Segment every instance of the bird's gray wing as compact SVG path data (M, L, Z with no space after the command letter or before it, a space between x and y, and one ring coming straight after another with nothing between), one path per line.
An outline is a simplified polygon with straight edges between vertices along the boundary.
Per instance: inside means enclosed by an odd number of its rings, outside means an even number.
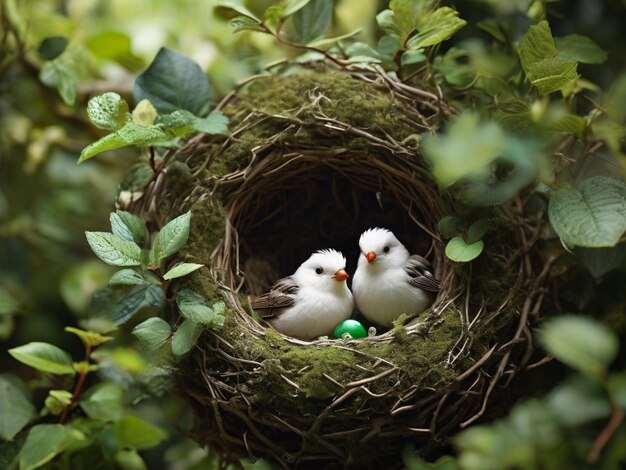
M251 299L251 307L263 318L269 318L277 316L282 309L293 306L295 302L295 295L299 288L291 276L280 279L276 282L269 291L255 298Z
M409 285L427 291L435 293L439 292L440 287L439 282L432 273L430 263L424 258L418 255L411 255L404 270L410 275Z

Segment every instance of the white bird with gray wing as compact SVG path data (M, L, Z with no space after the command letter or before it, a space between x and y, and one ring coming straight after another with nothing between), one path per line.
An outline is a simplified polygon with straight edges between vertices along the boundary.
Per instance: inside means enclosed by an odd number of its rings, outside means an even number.
M251 300L251 306L261 317L266 319L278 331L289 336L308 340L331 334L337 324L351 316L354 304L353 297L345 281L349 276L345 270L346 260L340 252L330 249L316 252L297 269L295 273L276 282L270 291Z
M411 255L391 231L381 228L373 228L364 232L360 237L359 244L361 253L358 260L358 266L353 278L352 289L356 305L365 318L381 326L391 327L394 320L402 314L413 315L423 312L432 302L434 296L439 290L439 283L432 273L430 263L419 255Z

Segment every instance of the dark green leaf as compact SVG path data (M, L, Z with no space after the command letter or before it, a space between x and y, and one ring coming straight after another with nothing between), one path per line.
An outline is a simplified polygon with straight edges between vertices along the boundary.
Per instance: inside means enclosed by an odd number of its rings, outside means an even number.
M164 440L166 436L164 432L150 423L132 415L127 415L118 420L115 424L115 437L122 447L128 447L139 450L146 449L154 447Z
M574 251L574 253L585 267L590 271L594 278L599 279L605 274L618 268L626 264L626 243L621 243L614 247L602 248L587 248L577 247Z
M127 238L129 231L131 237L128 241L134 241L138 244L142 244L147 236L147 231L145 221L139 217L129 212L119 210L115 212L116 225L120 222L129 230L125 230L121 227L119 227L120 233L124 232ZM120 236L122 234L117 234L113 226L113 219L111 221L113 232ZM112 218L113 214L111 214Z
M79 403L84 412L91 418L103 421L115 421L121 418L124 412L123 402L124 390L120 385L110 382L106 382L97 385L88 390L82 397Z
M32 403L26 387L17 377L10 374L0 374L0 439L6 440L10 440L34 418L36 411Z
M208 79L197 63L186 57L166 48L161 48L148 69L136 78L133 92L133 96L136 103L144 99L148 99L160 113L169 113L179 109L185 109L196 115L200 115L206 110L212 95Z
M605 326L587 317L575 316L562 316L547 321L540 332L540 340L545 349L559 361L584 373L598 377L603 374L614 359L618 350L618 341L616 335Z
M125 240L111 233L105 232L86 232L86 237L89 244L93 251L101 260L110 265L119 266L139 266L141 263L141 249L136 243Z
M40 57L44 60L48 61L53 60L64 52L68 44L68 39L62 36L52 36L44 39L40 44L37 50Z
M475 25L479 28L487 32L500 42L505 43L506 39L498 21L494 18L487 18L484 20L480 21Z
M166 321L158 317L152 317L139 324L132 330L132 334L140 340L145 349L149 352L153 352L162 347L171 335L171 327Z
M519 53L522 66L527 77L539 90L542 95L561 90L567 90L577 78L577 62L559 57L548 22L544 20L536 25L531 26L528 32L522 37L519 47Z
M464 241L462 237L456 236L450 240L446 246L445 251L446 256L450 259L457 262L468 262L476 258L483 252L484 244L482 240L469 244Z
M19 466L20 470L29 470L34 469L48 462L65 449L70 441L71 428L58 424L39 424L30 429L24 445L19 454Z
M307 4L311 2L311 0L288 0L288 2L283 13L282 17L287 17L292 15L307 6Z
M563 37L555 38L554 41L560 57L578 62L592 64L599 64L607 60L607 54L597 44L587 37L575 34L571 34Z
M475 222L470 226L468 230L467 241L468 244L472 244L482 239L489 229L491 224L488 219L482 219Z
M311 0L308 4L294 14L293 19L293 24L296 34L297 41L305 44L323 35L330 24L332 18L333 6L332 0Z
M567 186L555 192L550 199L549 208L549 216L551 224L563 242L570 246L597 247L610 247L616 245L626 230L626 185L620 181L609 177L601 176L595 176L582 182L579 187Z
M237 2L233 1L219 1L215 8L216 14L225 19L231 19L238 16L242 16L250 18L258 23L261 23L261 20L257 17L248 9Z
M178 356L185 354L190 351L193 346L195 345L203 330L203 326L190 319L185 319L175 332L172 342L172 353Z
M33 342L11 349L8 352L17 360L29 366L41 371L56 374L67 374L72 375L75 373L71 357L63 350L51 344L40 342Z
M442 236L446 238L451 238L459 233L462 228L463 228L464 224L463 220L457 216L446 216L439 221L438 225L438 229Z
M124 126L130 117L128 104L116 93L110 92L91 98L88 103L87 110L88 117L93 124L100 128L108 130L117 130Z
M134 286L120 298L116 299L108 310L108 317L118 326L125 323L141 310L151 308L159 311L165 303L165 296L160 286L152 284L148 286Z
M172 220L168 223L160 230L155 239L150 253L152 262L158 265L166 258L177 252L187 241L189 234L191 212L188 212Z

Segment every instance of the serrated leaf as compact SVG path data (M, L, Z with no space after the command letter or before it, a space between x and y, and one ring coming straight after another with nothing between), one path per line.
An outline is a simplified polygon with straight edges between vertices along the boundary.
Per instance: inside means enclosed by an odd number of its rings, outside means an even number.
M145 349L149 352L154 352L164 345L171 334L171 327L166 321L158 317L152 317L139 324L132 330L132 334L140 340Z
M111 130L119 130L130 119L129 108L127 103L117 93L109 92L90 99L87 106L87 113L90 120L94 125L102 129Z
M106 382L97 385L86 391L80 400L79 405L90 418L105 421L115 421L119 419L123 416L124 410L123 402L124 390L120 385L112 382Z
M560 57L578 62L592 64L599 64L605 62L607 58L607 53L588 37L576 34L571 34L567 36L555 38L555 45Z
M176 265L167 272L163 277L166 280L183 277L203 267L203 264L191 263L181 263Z
M469 244L464 241L462 237L456 236L448 242L445 248L445 254L450 259L457 262L468 262L476 258L483 252L484 244L482 240Z
M160 113L169 113L179 109L185 109L196 115L200 115L205 110L212 97L211 89L206 75L197 63L190 59L167 48L161 48L148 69L136 78L133 91L133 97L136 103L147 98Z
M11 349L7 352L17 360L29 366L41 371L61 375L74 375L74 370L72 360L68 353L54 345L42 342L33 342Z
M118 266L139 266L141 263L141 249L136 243L125 240L112 233L104 232L85 232L87 240L94 253L103 261L109 265Z
M115 424L115 437L121 446L128 447L139 450L151 448L156 446L166 438L166 434L161 430L150 423L132 415L127 415L118 420Z
M547 321L542 327L539 336L541 343L545 349L559 361L584 373L596 377L601 377L615 358L617 354L619 345L616 335L605 326L587 317L577 316L562 316Z
M190 351L196 343L203 330L203 326L190 319L185 319L175 332L172 342L172 350L173 354L179 356L185 354Z
M186 243L189 235L191 212L188 212L172 220L161 229L155 238L150 255L152 262L158 265L166 258L174 254Z
M130 269L122 269L124 270L117 271L111 278L109 282L110 285L146 285L151 283L143 277L140 273L134 270Z
M36 409L32 403L26 387L16 376L9 374L0 374L0 439L10 441L35 417Z
M71 428L58 424L39 424L30 429L24 445L19 454L19 466L20 470L32 470L48 462L65 449L70 442L71 438Z
M528 31L522 38L519 45L519 54L522 66L527 77L538 89L542 95L565 90L577 80L577 62L560 57L555 45L548 22L544 20L530 27Z
M292 19L297 41L301 43L305 44L323 35L330 24L332 18L333 8L333 4L332 0L311 0L307 5L295 13Z
M146 239L147 233L146 224L144 220L134 214L124 211L119 210L115 212L115 225L118 227L114 227L113 212L111 215L111 224L113 233L129 241L133 241L140 245ZM126 230L120 226L125 225Z
M622 182L615 179L603 176L596 176L586 180L578 187L568 186L557 191L551 196L548 213L550 221L554 229L561 239L569 246L598 247L610 247L616 245L626 230L626 185Z
M417 22L417 29L418 33L412 37L407 43L407 47L411 49L416 49L428 47L436 45L448 39L468 23L459 17L459 13L454 9L447 7L442 7L420 16Z
M69 42L67 38L62 36L51 36L43 39L38 48L37 51L40 57L44 60L50 61L55 59L64 52Z

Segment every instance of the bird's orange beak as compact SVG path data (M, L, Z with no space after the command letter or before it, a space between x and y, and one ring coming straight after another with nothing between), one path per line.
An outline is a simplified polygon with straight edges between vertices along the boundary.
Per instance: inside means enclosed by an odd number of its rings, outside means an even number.
M343 269L341 269L337 271L336 272L332 278L337 281L344 281L349 278L349 276L347 272Z
M366 256L368 263L373 263L371 262L375 261L377 256L375 252L371 251L372 252L368 252Z

